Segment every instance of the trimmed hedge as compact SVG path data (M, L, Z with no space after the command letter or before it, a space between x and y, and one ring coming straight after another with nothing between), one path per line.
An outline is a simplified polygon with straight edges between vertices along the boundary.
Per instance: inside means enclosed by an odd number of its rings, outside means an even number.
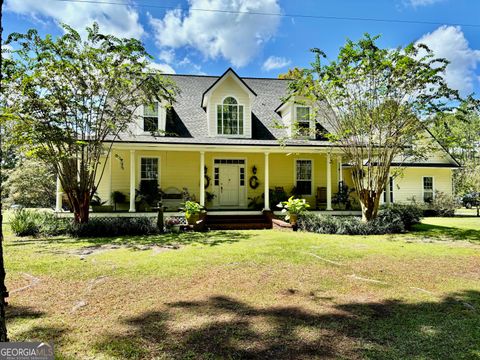
M158 233L155 218L133 217L91 217L88 223L80 224L75 223L70 219L56 217L54 213L23 209L15 212L10 223L11 228L15 235L22 237L29 236L48 236L69 235L75 237L109 237L129 235L148 235Z
M414 224L419 223L422 217L422 209L412 205L399 205L395 204L381 209L377 218L367 223L362 222L360 218L351 216L344 217L327 215L319 215L312 213L306 213L300 216L297 223L299 229L305 231L326 234L361 235L374 235L398 233L402 233L410 229Z
M140 235L149 235L158 233L158 231L155 218L137 217L117 217L113 218L103 217L96 217L89 219L88 223L78 224L73 222L70 222L67 232L69 236L78 237L109 237L131 235L129 236Z

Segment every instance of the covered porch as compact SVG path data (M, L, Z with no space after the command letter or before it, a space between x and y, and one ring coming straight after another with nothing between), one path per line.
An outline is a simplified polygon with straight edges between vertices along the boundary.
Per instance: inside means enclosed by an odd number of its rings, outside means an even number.
M138 192L143 181L156 181L163 194L163 200L168 212L175 213L186 197L198 202L209 210L216 212L277 210L275 205L293 195L306 199L310 205L312 210L332 212L343 209L335 208L332 199L342 183L349 178L349 170L342 167L342 156L332 148L295 148L278 146L261 148L222 146L199 146L121 143L115 144L109 157L105 159L105 170L96 193L106 205L115 206L116 213L137 213L146 211L138 207ZM62 189L58 181L56 209L62 211ZM115 191L125 195L126 202L115 204L112 195Z

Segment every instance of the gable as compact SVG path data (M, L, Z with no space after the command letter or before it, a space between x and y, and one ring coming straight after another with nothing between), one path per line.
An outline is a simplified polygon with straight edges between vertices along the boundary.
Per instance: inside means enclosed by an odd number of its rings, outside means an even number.
M201 104L205 108L210 100L210 96L215 92L222 86L225 82L232 81L240 88L242 88L245 93L250 97L250 100L257 95L255 91L241 78L233 71L234 70L230 68L221 76L208 88L203 92Z
M413 162L406 161L407 166L413 166L426 167L430 166L447 167L451 167L453 168L461 166L459 162L447 151L429 130L425 126L423 134L424 137L420 139L420 143L427 143L428 141L429 146L432 146L431 151L425 159L416 160ZM405 163L405 158L397 157L393 161L392 165L397 165Z
M228 77L214 89L211 93L209 101L211 105L222 104L225 97L233 97L241 104L245 105L250 103L250 96L244 87L240 86L232 77Z

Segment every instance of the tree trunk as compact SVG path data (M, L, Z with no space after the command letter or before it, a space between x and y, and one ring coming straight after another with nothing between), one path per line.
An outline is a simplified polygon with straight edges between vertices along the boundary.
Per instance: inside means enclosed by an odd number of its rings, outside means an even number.
M74 215L74 221L77 223L87 223L89 219L90 198L90 194L87 192L83 192L85 193L77 194L81 196L68 196L71 200L71 205L73 209Z
M0 342L7 342L8 338L5 313L6 299L8 294L5 282L6 273L4 265L3 246L3 225L2 202L3 178L3 173L1 172L1 168L3 161L3 154L1 134L1 128L0 131ZM1 71L3 64L3 58L1 53L2 49L3 37L2 13L4 0L0 0L0 85L3 79L3 74ZM4 89L0 89L1 92Z
M375 191L369 191L365 189L360 191L359 200L361 205L362 215L362 221L367 222L373 220L377 215L379 202L376 195Z
M7 332L6 323L5 309L6 303L6 299L8 295L7 289L5 283L6 271L5 273L3 250L3 222L2 205L0 202L0 342L5 342L9 341ZM1 197L1 190L0 195Z

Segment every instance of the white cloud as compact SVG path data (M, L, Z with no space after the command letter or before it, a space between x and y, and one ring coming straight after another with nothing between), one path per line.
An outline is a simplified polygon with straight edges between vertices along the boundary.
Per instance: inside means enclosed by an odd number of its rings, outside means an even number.
M13 50L13 47L9 44L3 44L2 47L2 56L7 59L13 58L12 57L11 51Z
M138 11L129 6L122 6L110 4L71 2L61 2L46 0L7 0L5 10L28 16L36 19L49 18L54 20L58 23L65 23L71 26L81 33L84 33L85 27L89 26L95 21L99 24L101 33L113 34L120 37L135 38L139 39L144 33L143 26L140 24Z
M150 68L155 70L159 70L161 72L165 74L174 74L177 72L168 64L159 63L151 62L149 65Z
M445 0L406 0L405 2L406 4L415 8L419 7L432 5L441 2Z
M178 66L188 69L189 73L197 75L207 75L202 69L201 65L192 62L188 56L185 56L179 63L178 61Z
M220 56L228 60L235 66L244 66L255 56L264 43L275 35L280 21L279 17L274 16L252 15L239 13L196 11L191 9L219 9L225 11L280 13L280 7L277 0L189 0L190 10L185 14L179 9L168 11L162 20L150 16L150 24L154 27L156 42L161 48L177 48L185 46L190 46L196 49L208 58L216 58Z
M426 34L419 39L416 43L422 43L428 46L434 53L435 57L445 58L450 61L446 71L445 78L450 87L458 90L464 95L472 92L474 88L475 83L479 81L478 75L476 73L477 64L480 62L480 50L470 48L469 44L459 26L441 26L434 31Z
M159 56L160 60L164 61L167 63L172 63L175 59L175 51L172 49L168 49L170 50L163 50L161 51Z
M291 61L283 57L271 56L263 63L263 64L262 68L267 71L271 71L271 70L283 68L291 64Z

